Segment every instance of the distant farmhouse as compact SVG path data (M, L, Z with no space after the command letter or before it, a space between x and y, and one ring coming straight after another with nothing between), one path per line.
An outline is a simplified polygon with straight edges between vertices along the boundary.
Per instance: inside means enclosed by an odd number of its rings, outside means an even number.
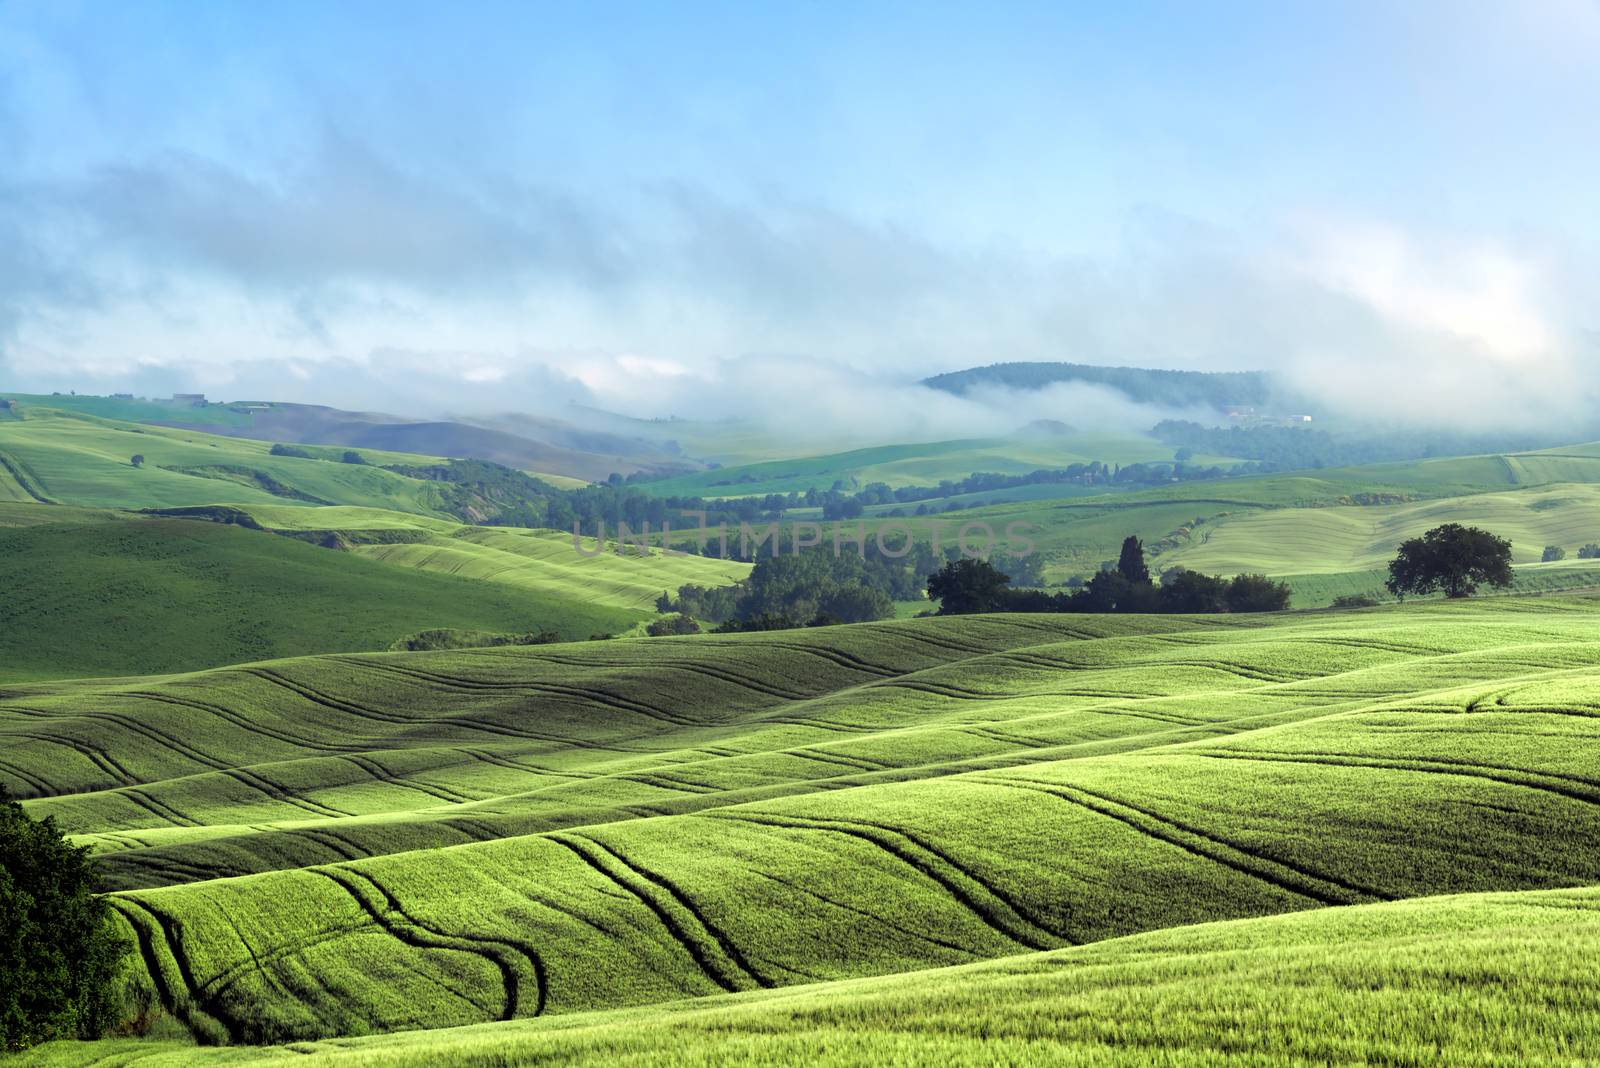
M1271 413L1258 412L1254 407L1239 406L1231 408L1227 411L1227 418L1232 425L1247 428L1251 427L1280 426L1284 427L1301 426L1313 422L1313 417L1308 414L1298 414L1282 415Z

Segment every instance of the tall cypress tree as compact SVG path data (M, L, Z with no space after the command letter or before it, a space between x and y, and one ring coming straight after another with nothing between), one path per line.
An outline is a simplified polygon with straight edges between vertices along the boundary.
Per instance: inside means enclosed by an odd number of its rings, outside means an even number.
M1135 535L1128 535L1122 544L1117 570L1129 583L1147 585L1151 580L1141 541Z

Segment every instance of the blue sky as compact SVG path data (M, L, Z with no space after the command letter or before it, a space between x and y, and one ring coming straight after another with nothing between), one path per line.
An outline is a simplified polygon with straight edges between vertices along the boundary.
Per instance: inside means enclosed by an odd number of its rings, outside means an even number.
M777 361L823 369L837 387L863 374L885 383L999 359L1056 359L1194 367L1268 367L1355 404L1379 375L1394 415L1515 395L1507 415L1544 417L1594 365L1600 222L1600 1L1287 4L86 4L0 2L0 379L35 388L169 387L413 408L527 406L577 398L635 411L732 408Z

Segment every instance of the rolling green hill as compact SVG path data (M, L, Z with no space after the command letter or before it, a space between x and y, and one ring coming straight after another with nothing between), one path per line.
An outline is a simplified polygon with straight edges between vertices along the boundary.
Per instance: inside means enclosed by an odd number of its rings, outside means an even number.
M83 414L24 407L21 419L0 423L0 499L46 501L69 505L111 508L173 507L210 504L287 503L309 505L333 503L386 508L442 517L438 485L396 475L375 465L383 463L432 463L437 458L372 452L369 465L330 462L341 450L327 450L328 460L271 455L269 443L107 420ZM137 469L130 461L136 453L146 459Z
M1110 464L1173 460L1173 449L1152 439L1136 436L1075 432L1059 435L960 440L878 446L825 455L758 462L641 483L641 489L662 496L680 495L726 497L827 490L840 480L855 489L878 481L894 486L932 486L945 479L958 480L979 471L1016 475L1098 460ZM1231 464L1228 458L1195 456L1194 464Z
M35 1052L35 1063L52 1068L291 1062L313 1065L375 1064L439 1066L509 1064L721 1066L732 1063L844 1066L893 1063L962 1066L1055 1063L1134 1068L1157 1062L1173 1066L1410 1063L1517 1066L1582 1064L1600 1053L1600 984L1587 964L1600 950L1600 891L1592 889L1443 897L1203 925L1121 938L1098 944L903 975L715 997L641 1009L591 1013L283 1047L210 1049L136 1041L53 1044Z
M407 568L243 527L198 521L126 516L36 505L26 506L40 522L6 526L25 506L0 508L0 680L141 674L190 670L263 657L387 648L398 639L422 630L441 628L506 632L554 630L571 639L599 632L625 630L647 615L613 596L584 599L565 586L542 589L533 581L517 589ZM591 561L598 575L616 558Z
M278 506L250 506L244 510L270 529L304 531L317 529L376 537L371 543L350 545L349 552L399 567L443 574L592 605L653 614L657 596L690 583L706 586L729 585L749 574L750 564L705 557L663 554L658 550L647 557L610 551L599 557L584 556L575 548L570 532L462 525L376 509L344 508L307 509ZM395 530L409 536L402 539L375 540ZM581 541L585 552L594 552L592 536Z
M1086 945L1158 928L1429 895L1587 886L1600 883L1600 782L1590 755L1600 737L1600 654L1592 601L1498 599L1352 613L1257 617L963 617L772 633L456 652L308 657L169 678L6 686L0 697L0 780L99 849L156 996L183 1029L215 1041L279 1041L576 1013L945 966L1033 951L1064 951L1066 960L1163 961L1197 1011L1252 992L1320 1004L1296 982L1275 996L1270 976L1322 967L1344 1004L1399 1008L1401 995L1364 1002L1327 954L1361 944L1329 931L1303 943L1289 919L1203 952L1211 933L1152 935L1149 943ZM1348 968L1422 968L1410 905L1371 909L1379 943ZM1503 962L1522 945L1552 947L1549 976L1581 967L1531 924L1512 928L1482 962ZM848 991L822 992L788 1019L852 1019ZM1424 1041L1431 1032L1350 1027L1347 1041ZM1437 1009L1440 986L1406 986L1415 1020ZM1325 1034L1313 1027L1265 1049L1270 1064ZM1212 969L1260 979L1260 987L1182 978ZM1166 1033L1206 1050L1198 1016ZM1492 1026L1480 1012L1449 1033L1463 1043ZM1503 1010L1515 1021L1531 993L1505 985ZM1190 937L1201 958L1151 954ZM1484 903L1466 903L1475 924L1496 930ZM1080 975L1045 963L1021 974ZM1588 924L1568 908L1552 920Z

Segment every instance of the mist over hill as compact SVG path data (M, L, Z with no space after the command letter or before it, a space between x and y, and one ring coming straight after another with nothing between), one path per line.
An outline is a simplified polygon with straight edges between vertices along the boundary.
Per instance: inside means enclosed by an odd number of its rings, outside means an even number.
M1305 400L1289 397L1269 373L1261 371L1217 372L1092 365L1061 362L1004 362L935 375L922 380L922 385L963 396L984 388L1002 388L1027 392L1062 383L1081 383L1111 387L1136 402L1176 407L1208 406L1219 411L1243 407L1256 407L1299 400L1293 407L1306 408Z

